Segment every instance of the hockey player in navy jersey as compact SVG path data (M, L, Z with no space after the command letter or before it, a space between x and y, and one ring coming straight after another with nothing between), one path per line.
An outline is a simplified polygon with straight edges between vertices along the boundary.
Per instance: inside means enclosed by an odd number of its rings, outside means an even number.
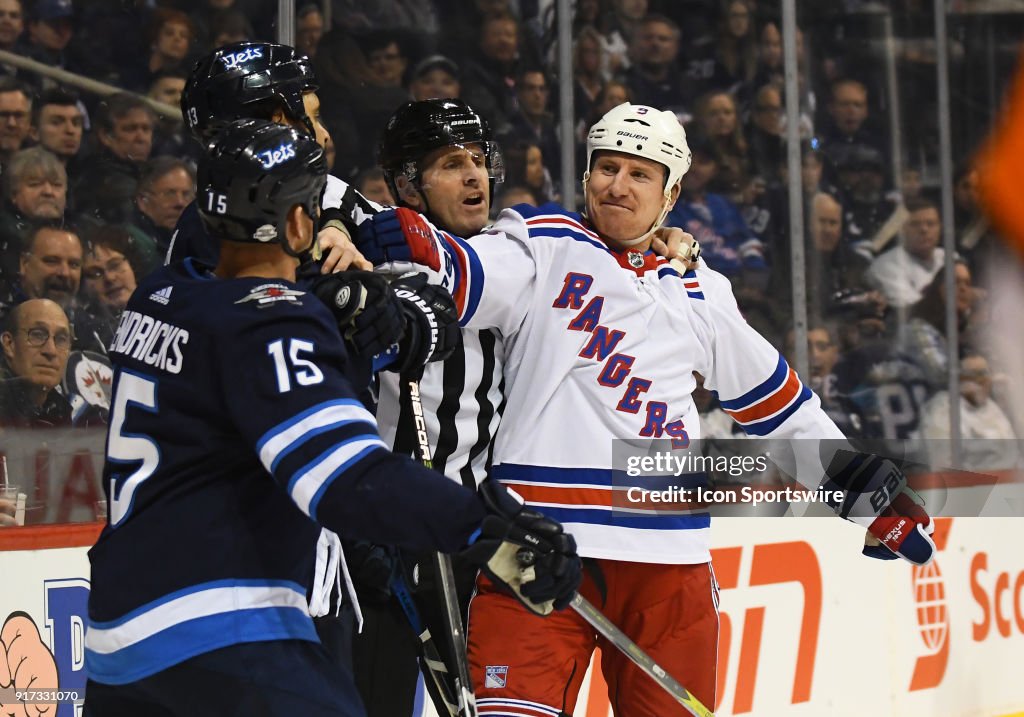
M201 144L209 141L219 128L232 121L245 118L264 119L291 126L314 137L321 146L326 146L330 135L320 119L320 101L317 95L318 83L310 60L290 46L263 42L237 42L217 49L197 62L190 75L181 97L182 114L191 133ZM347 185L329 174L321 200L322 214L319 238L332 251L331 262L340 269L352 268L367 269L371 267L354 248L343 222L374 209L374 205L347 192ZM209 237L199 218L196 201L185 208L175 229L165 263L191 257L214 263L219 249L218 242ZM359 206L342 205L343 201L358 202Z
M419 549L460 551L537 610L565 606L579 582L580 568L573 541L557 523L526 509L496 484L486 483L477 494L390 452L379 438L373 416L357 400L345 373L349 362L334 315L294 283L298 257L311 244L325 172L323 149L301 132L265 121L245 120L223 128L200 161L197 184L202 220L222 245L216 267L191 259L164 268L142 281L126 307L110 349L115 378L104 478L110 520L90 554L92 571L86 639L87 695L84 712L91 717L141 715L364 715L350 675L337 668L318 644L305 600L314 570L312 549L322 524L342 535ZM524 544L541 557L534 575L522 573L512 557Z
M623 476L613 471L613 440L669 439L682 446L701 435L692 394L697 370L737 423L751 436L842 440L842 434L779 353L741 318L727 278L705 267L681 273L650 250L651 236L674 204L690 160L685 134L673 113L625 103L607 113L588 133L588 166L583 178L586 210L582 216L554 205L505 209L485 233L465 240L435 228L408 208L380 214L361 226L358 246L367 258L390 271L424 267L453 293L464 328L496 330L504 338L506 405L494 448L492 475L517 490L535 509L560 520L579 542L581 556L594 559L604 579L604 591L589 573L580 591L707 706L715 703L718 620L709 546L710 515L699 510L669 511L622 503ZM469 654L480 714L571 715L594 646L602 645L602 667L617 715L683 715L685 710L574 613L562 612L540 620L487 580L481 580L470 609ZM929 517L904 490L907 481L891 462L850 452L823 457L809 441L799 447L797 478L813 489L826 477L848 490L835 512L865 527L878 541L877 554L926 564L934 554ZM501 628L515 622L514 641Z

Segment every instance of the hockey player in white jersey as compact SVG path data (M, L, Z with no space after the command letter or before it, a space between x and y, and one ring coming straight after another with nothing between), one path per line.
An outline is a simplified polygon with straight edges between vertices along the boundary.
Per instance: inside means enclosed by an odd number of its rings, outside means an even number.
M407 103L394 112L383 133L378 157L393 195L401 205L423 212L437 227L457 235L472 236L487 226L494 185L503 178L501 154L486 120L465 102L451 99L434 99ZM504 340L500 332L486 328L464 328L461 343L445 362L427 365L419 386L434 469L473 489L488 476L494 435L498 428L503 400ZM383 604L364 599L365 632L354 640L357 682L371 717L410 713L415 693L415 643L409 639L408 621L393 601ZM398 452L409 454L416 450L412 408L403 390L409 389L396 373L381 373L377 418L384 440ZM420 560L418 570L412 570L413 557L406 556L406 568L421 578L415 596L420 614L444 651L439 597L434 593L431 560ZM330 186L331 205L358 225L386 208L371 203L349 186L336 182L344 190L335 197ZM661 230L657 251L675 257L692 242L681 230ZM456 562L455 573L460 603L465 611L477 572ZM320 237L325 251L324 270L336 270L348 247Z
M587 210L582 216L552 205L536 208L521 205L504 211L486 233L465 240L437 230L407 208L377 215L361 228L358 246L368 259L393 271L413 265L431 270L453 293L464 328L498 330L505 343L506 407L494 450L493 474L522 495L530 506L562 521L576 537L583 556L595 559L606 584L587 578L581 592L704 703L714 705L718 624L709 546L709 514L616 511L612 439L668 438L680 444L700 437L692 371L701 373L728 413L751 435L785 438L842 439L842 434L779 353L741 318L727 279L705 267L681 273L649 250L651 235L674 204L691 159L683 130L672 113L626 103L608 112L590 131L584 186ZM486 580L481 580L470 616L470 661L481 714L571 715L593 648L603 643L588 624L571 612L538 618ZM881 543L877 552L921 564L931 559L930 518L904 493L905 477L888 461L861 455L828 474L849 492L836 512L866 527ZM603 645L603 671L618 715L682 715L682 709L611 646ZM797 477L816 488L826 472L815 451ZM516 640L502 627L515 623Z

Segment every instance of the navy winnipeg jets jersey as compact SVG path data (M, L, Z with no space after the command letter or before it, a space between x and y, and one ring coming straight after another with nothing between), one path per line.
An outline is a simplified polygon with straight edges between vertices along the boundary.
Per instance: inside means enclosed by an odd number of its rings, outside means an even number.
M346 376L348 358L329 311L317 300L286 281L255 278L218 280L202 265L190 260L164 268L144 280L130 299L108 351L116 371L104 476L110 520L90 554L92 577L85 659L91 680L117 685L141 679L193 656L235 643L282 639L316 640L306 601L320 523L343 536L419 549L457 550L482 520L483 510L474 493L389 451L379 437L374 416L358 401Z

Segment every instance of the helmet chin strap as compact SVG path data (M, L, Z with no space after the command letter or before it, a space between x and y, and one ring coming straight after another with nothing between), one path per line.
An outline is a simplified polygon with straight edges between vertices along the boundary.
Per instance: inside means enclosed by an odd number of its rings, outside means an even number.
M664 199L660 213L649 229L638 238L631 240L617 240L616 243L628 248L641 244L648 240L657 229L661 227L670 209L672 187L666 187L664 194ZM584 173L582 181L583 193L585 199L587 195L587 186L590 175L589 170ZM582 215L586 216L585 208Z

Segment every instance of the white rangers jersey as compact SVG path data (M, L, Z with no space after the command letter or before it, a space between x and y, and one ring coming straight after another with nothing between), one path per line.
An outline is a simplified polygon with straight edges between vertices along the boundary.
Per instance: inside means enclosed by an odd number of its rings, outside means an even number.
M576 538L581 555L638 562L695 563L709 561L709 516L706 512L638 514L614 509L612 494L622 477L613 478L612 439L671 438L681 442L700 437L699 415L690 395L696 384L691 372L700 371L708 388L717 391L724 409L751 435L787 438L843 438L840 431L821 409L819 401L774 348L742 319L726 278L706 267L681 275L653 252L611 251L580 216L553 205L536 208L521 205L503 212L485 234L466 240L435 232L443 260L440 282L452 290L464 327L497 330L505 340L505 410L494 448L494 475L522 495L529 505L561 521Z

